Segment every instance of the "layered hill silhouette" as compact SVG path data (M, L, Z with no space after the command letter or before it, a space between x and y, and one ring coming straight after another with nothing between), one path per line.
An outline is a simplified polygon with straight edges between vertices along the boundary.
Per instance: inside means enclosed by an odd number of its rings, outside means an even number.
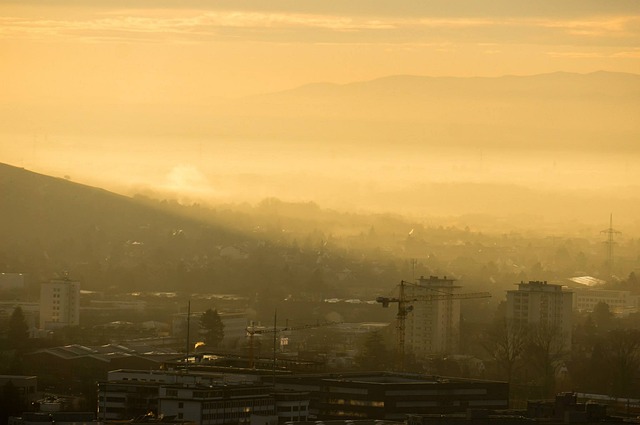
M414 146L470 146L497 147L517 150L523 148L605 148L613 145L625 149L636 149L634 140L640 129L633 117L640 112L640 75L598 72L590 74L557 73L522 77L508 76L497 78L457 78L406 76L393 76L370 81L341 85L329 84L309 85L291 91L255 97L238 106L244 113L272 117L272 134L282 136L297 134L299 138L309 137L330 140L357 140L368 143L390 143Z
M275 140L296 143L338 144L348 142L363 146L394 144L413 147L436 146L483 146L503 149L544 148L618 149L636 151L640 129L636 118L640 113L640 75L608 72L597 72L589 74L557 73L526 76L507 76L492 78L464 78L409 76L394 76L368 81L345 84L310 84L296 89L233 100L203 100L195 104L124 105L111 103L84 105L4 105L3 113L7 118L3 126L6 132L42 131L51 133L101 135L125 135L154 137L157 144L168 138L207 138L219 140L252 140L263 143Z

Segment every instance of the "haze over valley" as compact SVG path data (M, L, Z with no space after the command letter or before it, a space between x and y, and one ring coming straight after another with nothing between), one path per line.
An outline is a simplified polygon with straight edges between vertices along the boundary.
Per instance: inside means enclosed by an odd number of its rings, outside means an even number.
M91 0L8 0L0 3L0 423L175 423L213 425L355 423L361 419L398 425L468 423L624 423L640 415L640 103L640 3L636 0L437 0L433 1L325 0Z
M599 72L588 74L559 73L524 77L466 78L393 77L345 85L313 84L288 91L221 101L204 99L198 104L137 104L89 103L85 104L9 103L4 106L2 133L7 141L4 150L7 162L132 195L138 193L206 204L247 202L255 203L269 196L289 201L313 201L324 207L345 211L372 211L414 216L454 216L477 214L503 217L523 214L538 217L536 225L552 224L601 225L614 210L617 222L637 227L639 170L637 141L640 131L635 117L640 113L640 75Z

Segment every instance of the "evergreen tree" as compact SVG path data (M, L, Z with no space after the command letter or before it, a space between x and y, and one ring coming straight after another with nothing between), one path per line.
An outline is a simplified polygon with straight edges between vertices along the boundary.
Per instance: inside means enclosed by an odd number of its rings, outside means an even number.
M21 307L16 307L13 312L9 320L7 334L8 343L11 348L24 348L29 336L28 326Z
M382 334L378 331L375 331L368 334L356 358L356 361L362 370L377 371L390 369L393 365L393 355L386 347Z
M204 338L206 345L213 347L217 347L222 341L224 337L224 325L217 310L208 309L200 318L200 331Z
M601 333L610 330L613 324L614 316L610 309L609 304L602 302L598 302L595 306L592 313L591 312L591 317L596 326Z
M8 416L16 416L22 413L23 409L25 408L23 400L18 389L10 379L4 386L0 387L0 425L8 424Z

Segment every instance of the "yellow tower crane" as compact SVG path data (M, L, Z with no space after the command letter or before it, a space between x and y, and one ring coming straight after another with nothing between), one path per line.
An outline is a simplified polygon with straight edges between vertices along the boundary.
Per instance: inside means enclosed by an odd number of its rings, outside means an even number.
M377 297L376 302L381 303L384 308L388 308L390 303L398 303L396 327L396 339L397 337L396 352L399 372L404 370L405 356L405 344L406 318L409 312L413 310L412 302L425 302L443 300L457 300L468 299L491 298L490 292L483 292L450 294L443 292L438 292L433 294L407 297L405 293L405 285L412 283L402 280L399 285L399 295L397 298L393 297Z

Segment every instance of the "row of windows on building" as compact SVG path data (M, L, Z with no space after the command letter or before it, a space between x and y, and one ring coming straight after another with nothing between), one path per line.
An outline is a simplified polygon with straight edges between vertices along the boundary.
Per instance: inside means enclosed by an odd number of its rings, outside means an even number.
M366 400L342 399L330 399L327 401L331 404L344 405L355 406L378 407L384 407L385 404L384 401Z
M222 420L227 421L235 419L246 418L250 416L254 412L249 408L238 411L216 411L202 414L202 419L207 421L214 420ZM260 413L272 415L276 412L270 411L260 411Z
M218 410L223 409L244 408L249 406L256 407L273 406L274 403L272 399L266 398L265 399L249 400L227 401L204 402L201 407L205 410L217 409Z
M268 395L270 390L267 388L262 389L258 388L252 388L250 389L236 389L228 390L230 389L221 390L223 389L208 391L192 391L188 398L196 398L200 399L207 398L219 398L231 396L235 397L244 396ZM178 389L166 389L165 394L168 397L178 397Z
M292 416L282 416L279 418L283 420L281 421L307 421L307 417L306 415L298 416L300 415L296 415Z
M609 299L605 300L597 298L582 298L579 300L579 304L586 303L592 303L596 304L600 302L604 302L607 304L617 304L624 305L627 301L623 299Z

